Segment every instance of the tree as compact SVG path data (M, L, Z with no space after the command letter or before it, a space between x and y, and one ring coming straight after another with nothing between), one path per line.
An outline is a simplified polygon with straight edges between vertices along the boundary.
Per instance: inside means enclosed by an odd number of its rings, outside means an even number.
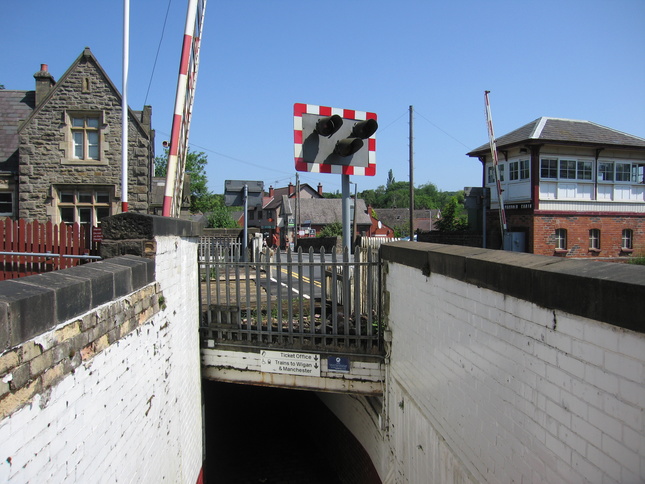
M202 152L197 153L189 150L186 157L185 173L190 176L190 189L191 203L190 210L195 213L200 212L205 213L217 207L217 203L214 199L215 195L208 190L207 185L207 178L205 172L205 167L208 161L206 155ZM167 173L168 151L166 148L164 156L159 156L155 158L155 176L160 177L165 177Z
M439 231L448 232L467 230L468 226L468 222L463 210L463 206L458 201L457 197L453 195L442 210L442 218L435 223L435 225Z
M317 237L331 237L342 236L342 222L332 222L324 227L318 234Z
M393 170L391 168L388 172L388 176L386 184L387 189L388 188L394 183L395 183L395 178L393 174Z
M189 150L186 157L186 163L185 172L189 176L190 180L189 184L191 201L190 210L193 213L203 213L207 214L209 227L231 228L238 227L237 222L232 219L231 214L231 208L224 205L223 195L218 195L211 192L207 186L208 181L205 171L205 167L208 161L206 155L202 152L195 152ZM165 177L167 173L168 151L166 148L164 156L155 157L155 176L160 177Z

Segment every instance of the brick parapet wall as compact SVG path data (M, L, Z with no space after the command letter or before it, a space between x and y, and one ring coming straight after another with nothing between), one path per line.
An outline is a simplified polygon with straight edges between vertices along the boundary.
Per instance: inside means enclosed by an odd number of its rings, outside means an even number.
M126 296L90 311L71 321L60 324L50 330L11 348L0 356L0 420L12 414L23 406L31 402L35 395L47 392L82 364L88 361L111 345L116 343L147 322L157 313L164 299L157 283L152 283Z
M107 226L117 241L140 240L138 247L155 247L146 257L126 255L50 274L47 280L40 275L6 282L16 284L10 294L0 288L0 333L3 349L0 353L0 439L3 456L0 460L0 482L84 482L89 475L101 482L199 482L202 464L202 438L197 251L199 228L188 222L160 220L154 217L126 213L118 215ZM124 229L137 226L129 236Z
M642 482L645 478L645 448L641 445L645 436L645 391L642 383L645 372L645 271L638 267L441 245L391 243L381 249L385 261L386 317L391 339L387 402L388 443L393 463L387 474L394 480L416 482L420 475L429 482Z

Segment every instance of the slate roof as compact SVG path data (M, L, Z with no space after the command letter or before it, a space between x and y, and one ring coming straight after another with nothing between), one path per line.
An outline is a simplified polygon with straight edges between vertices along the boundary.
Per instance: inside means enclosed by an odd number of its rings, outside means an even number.
M19 141L18 128L23 121L30 115L34 108L35 100L35 91L0 90L0 171L12 171L16 172L18 167L18 153Z
M541 117L519 128L496 139L497 148L502 149L521 144L541 144L545 143L575 145L583 145L599 147L609 146L636 149L645 149L645 139L609 128L592 122L557 118ZM487 143L466 154L470 156L480 156L490 152L489 144Z
M409 227L409 208L374 208L377 217L382 223L391 228L401 227L402 226ZM414 230L419 229L423 231L429 231L433 229L433 221L438 218L439 210L419 209L414 211Z
M342 199L336 199L315 198L311 199L300 199L300 219L303 224L307 221L311 221L311 225L326 225L336 222L342 223ZM371 225L371 220L367 212L366 203L361 199L357 199L357 225ZM296 205L291 205L294 209Z

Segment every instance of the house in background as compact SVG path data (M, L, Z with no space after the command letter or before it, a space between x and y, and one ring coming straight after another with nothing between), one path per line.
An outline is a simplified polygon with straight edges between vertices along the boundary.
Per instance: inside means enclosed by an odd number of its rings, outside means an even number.
M122 167L121 126L122 120L121 95L89 49L85 48L57 83L44 63L34 76L36 85L33 91L0 90L0 216L32 220L86 224L96 226L102 218L121 211L121 177ZM154 164L154 132L151 127L151 107L145 106L141 112L128 111L128 195L129 211L148 212Z
M342 225L342 199L338 198L330 198L328 199L301 199L299 204L301 237L309 235L315 236L328 225L337 223ZM369 234L372 221L367 211L367 207L363 199L358 199L356 203L356 230L350 230L354 236L365 234ZM353 227L354 214L353 201L350 211L350 218Z
M249 207L247 223L248 227L257 227L268 239L270 245L275 233L278 238L280 247L285 247L296 240L297 232L297 208L299 200L318 199L323 199L323 189L320 183L316 189L305 183L296 185L289 183L287 187L275 188L271 186L263 199L262 206Z
M393 231L399 234L408 234L410 223L410 212L409 208L376 208L374 210L377 219L387 226L393 229ZM434 229L434 222L440 218L440 210L420 209L415 209L413 216L413 229L416 234L417 231L428 232Z
M372 237L391 238L395 237L395 232L393 228L388 226L379 219L375 210L371 206L367 206L367 213L370 217L371 221L371 226L369 232L369 236Z
M520 245L521 250L537 254L577 257L612 258L645 252L645 139L586 121L541 117L497 139L500 178L509 238ZM490 188L491 206L487 216L487 246L493 248L502 247L499 211L500 206L490 149L487 143L467 154L481 160L483 171L483 186Z

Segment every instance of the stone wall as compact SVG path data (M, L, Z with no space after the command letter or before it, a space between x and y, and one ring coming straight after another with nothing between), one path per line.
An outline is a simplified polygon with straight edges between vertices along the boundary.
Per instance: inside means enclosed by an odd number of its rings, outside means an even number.
M119 212L121 170L121 97L87 48L74 69L56 85L51 96L36 112L20 131L19 219L47 221L55 212L55 195L51 185L92 185L111 188L113 198L113 213ZM131 115L129 120L128 177L130 211L147 212L153 148L151 134ZM101 113L103 120L101 128L100 160L81 163L71 161L71 142L67 112L90 111Z
M4 453L0 465L0 479L4 482L82 482L90 478L102 482L201 482L202 438L197 261L198 234L189 222L125 213L107 220L104 229L108 246L121 248L144 247L147 257L126 255L66 270L0 283L0 334L3 349L0 355L0 439ZM138 227L137 233L127 236L126 227ZM138 244L127 238L135 236Z

